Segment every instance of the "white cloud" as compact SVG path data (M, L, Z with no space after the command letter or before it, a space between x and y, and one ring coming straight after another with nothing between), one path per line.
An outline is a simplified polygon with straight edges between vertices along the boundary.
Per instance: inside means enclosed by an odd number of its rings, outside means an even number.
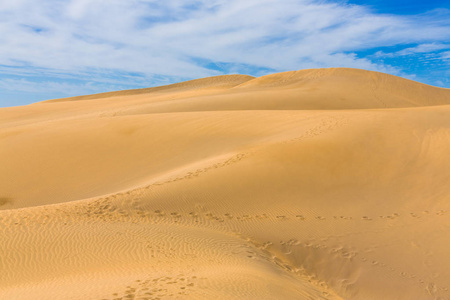
M71 84L63 82L60 83L56 82L38 82L32 81L25 79L8 79L10 78L0 81L0 89L8 91L20 91L24 93L31 93L35 94L48 93L50 92L55 93L79 93L84 91L89 92L95 92L96 88L88 84Z
M438 43L423 43L425 44L420 44L414 47L409 47L395 52L387 53L380 51L376 52L375 55L377 57L390 57L388 58L403 56L414 55L419 54L430 53L442 50L449 49L450 49L450 44Z
M23 72L66 74L82 76L94 71L97 77L114 72L134 72L150 77L155 75L182 78L191 78L216 75L222 72L204 66L208 61L226 63L230 71L239 72L243 66L281 71L305 68L339 66L356 67L400 74L400 69L375 63L366 58L359 58L352 52L376 47L403 44L422 44L414 48L405 49L406 53L426 52L443 48L441 41L450 40L448 11L412 17L376 14L360 6L309 0L182 0L72 0L68 1L52 0L16 0L0 2L0 66L21 67Z
M450 51L446 51L441 53L441 58L446 60L450 60Z
M415 47L407 48L399 52L400 55L406 55L420 53L426 53L433 52L439 50L446 49L450 48L450 44L430 43L426 44L421 44Z

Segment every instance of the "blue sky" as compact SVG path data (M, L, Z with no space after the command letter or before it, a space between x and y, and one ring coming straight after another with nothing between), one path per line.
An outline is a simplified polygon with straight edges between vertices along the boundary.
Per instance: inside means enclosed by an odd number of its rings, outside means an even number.
M336 1L314 0L94 0L15 0L0 2L0 107L27 104L48 99L117 90L155 86L208 76L239 73L259 76L275 72L312 68L333 67L353 67L384 72L433 85L450 88L450 0L409 1L405 0L342 0Z

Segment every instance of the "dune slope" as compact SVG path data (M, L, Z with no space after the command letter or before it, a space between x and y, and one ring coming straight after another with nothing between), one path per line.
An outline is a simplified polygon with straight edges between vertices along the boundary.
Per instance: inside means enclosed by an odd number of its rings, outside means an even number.
M432 299L450 299L450 184L450 91L385 74L354 69L318 69L281 73L256 78L240 75L212 77L168 86L52 100L26 106L0 109L0 299Z

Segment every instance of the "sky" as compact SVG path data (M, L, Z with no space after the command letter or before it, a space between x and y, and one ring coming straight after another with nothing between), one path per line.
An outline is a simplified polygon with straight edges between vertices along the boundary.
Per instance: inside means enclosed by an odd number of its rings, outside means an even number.
M257 76L286 71L314 68L343 67L358 68L388 73L435 86L450 88L450 0L231 0L4 0L0 0L0 107L23 105L44 100L110 91L157 86L198 78L227 74L245 74Z

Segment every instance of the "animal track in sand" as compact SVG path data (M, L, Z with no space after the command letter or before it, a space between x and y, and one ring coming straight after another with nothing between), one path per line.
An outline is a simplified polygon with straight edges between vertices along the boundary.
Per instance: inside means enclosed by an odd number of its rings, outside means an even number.
M153 187L159 186L176 182L183 180L188 180L199 176L211 170L217 169L232 165L239 162L245 158L263 150L255 150L250 152L244 152L238 153L230 157L226 160L222 162L218 162L208 166L187 172L183 175L176 176L162 181L156 181L151 184L143 186L123 192L116 193L108 196L108 198L116 199L124 195L133 196L140 196ZM338 128L344 124L348 123L348 119L344 117L327 117L319 125L309 129L300 136L286 141L282 141L282 144L299 141L308 138L314 137L334 129Z
M382 218L376 218L367 215L337 216L317 215L302 211L280 214L267 213L249 214L236 214L229 211L218 213L213 210L195 208L185 211L156 207L150 210L143 210L132 208L126 211L105 198L100 198L94 203L80 203L77 213L88 212L89 219L106 219L110 216L115 217L119 216L128 220L136 219L145 222L163 222L176 220L193 223L194 219L206 219L210 222L219 222L223 224L230 222L289 222L346 222L356 222L371 221L372 225L381 222L396 222L396 220L405 219L421 221L428 218L440 218L446 215L447 211L443 209L438 209L421 212L394 212L386 215ZM389 272L406 280L412 280L423 285L424 289L430 284L418 275L393 268L385 264L377 258L365 257L353 249L330 247L321 241L309 242L294 239L277 242L277 246L283 247L283 255L288 257L303 249L309 249L313 251L327 251L345 260L353 260L359 258L361 262L366 262L370 267L379 268L385 268ZM178 286L178 291L165 287L158 287L158 290L152 291L153 286L145 287L139 285L146 281L140 278L138 283L129 287L114 297L107 299L154 299L166 297L175 297L184 293L191 293L188 285L181 285L183 280L174 281L166 280L160 281L169 286ZM266 241L260 242L252 241L255 246L265 254L263 259L267 260L290 272L311 276L305 270L301 271L300 266L293 265L287 260L271 253L271 248L274 247L273 241ZM54 217L58 220L64 220L70 225L70 219L65 220L66 212L62 209L55 214L49 210L40 216L45 223L54 221ZM428 290L438 296L449 287L433 284L434 288ZM261 259L260 255L256 253L248 253L248 259ZM2 223L6 222L19 223L21 220L9 220L3 219ZM125 193L122 197L131 197ZM152 250L159 251L155 249L149 249L149 255ZM229 230L226 226L221 228ZM202 226L202 221L197 225ZM188 282L194 284L196 282Z
M318 245L306 242L305 244L300 241L295 239L291 239L287 241L280 241L279 244L282 245L284 254L287 257L283 257L275 253L270 251L274 245L272 241L262 242L262 243L250 237L246 237L238 234L237 235L242 239L248 242L253 249L257 249L260 251L247 251L250 255L247 256L251 259L261 259L277 266L281 269L294 275L299 277L304 281L309 283L321 289L323 294L328 296L335 295L331 288L323 281L319 280L316 275L309 272L301 265L294 265L286 258L295 251L295 248L302 248L302 247L318 249L326 249L325 245ZM345 249L338 249L337 252L342 250L343 256L348 257L345 259L352 259L354 254L354 253Z
M239 153L231 157L225 161L223 162L219 162L209 166L191 171L188 172L183 176L174 177L174 178L159 182L155 182L155 183L146 187L147 188L151 187L153 185L161 185L183 180L191 179L198 176L211 170L220 168L228 166L236 163L240 161L251 154L250 152L245 152L247 153Z
M285 144L301 141L307 139L313 138L322 134L329 132L338 128L348 123L348 118L342 116L340 117L336 117L328 117L322 120L319 125L310 128L304 132L304 133L297 137L286 140L281 143ZM312 117L305 120L313 119Z
M366 263L370 263L371 266L379 268L384 268L385 271L400 277L406 280L411 280L415 282L415 284L419 284L424 286L425 291L427 291L430 295L435 296L442 292L446 292L450 289L445 286L438 286L434 283L428 283L418 275L413 273L409 273L404 271L399 270L395 268L377 260L370 260L366 257L362 256L360 258L361 262ZM432 288L430 291L430 286Z
M438 296L448 292L449 288L445 286L439 286L434 283L427 282L416 274L398 270L376 259L369 259L359 254L359 252L354 250L343 247L335 247L329 248L328 246L316 242L300 241L296 239L291 239L287 241L279 241L279 243L282 247L282 252L287 258L298 251L302 251L302 249L312 249L316 251L327 251L331 254L337 254L343 259L351 261L359 256L361 262L368 263L373 267L386 269L386 272L392 273L406 280L412 280L416 283L423 285L425 290L429 295ZM271 253L270 249L274 244L270 241L262 243L247 237L246 240L251 242L255 247L263 251L269 251L268 253L271 261L286 270L296 273L302 270L301 273L305 276L310 276L314 279L314 274L308 274L308 272L300 266L294 266L278 256Z
M205 221L212 222L216 222L224 224L230 222L271 222L275 221L290 222L300 221L305 222L311 222L315 221L326 222L353 222L364 221L376 224L380 222L394 222L401 219L420 220L424 221L430 218L437 217L443 217L448 214L447 210L439 209L432 211L402 213L402 214L396 212L387 215L371 216L368 215L356 216L333 215L335 216L315 215L310 213L304 214L295 213L287 214L271 214L267 213L251 214L237 214L229 212L221 213L217 213L209 211L204 211L194 208L190 211L177 211L158 209L141 208L140 205L132 205L122 209L115 196L116 198L107 197L79 204L79 209L75 210L78 215L93 220L97 219L104 220L111 220L120 219L123 221L132 219L136 221L154 222L169 221L180 223L188 222L201 223ZM134 201L127 194L123 194L124 199L119 203L130 203ZM51 217L47 214L42 214L40 223L45 224ZM6 220L2 221L12 225L19 225L23 222L19 220L9 222ZM65 217L70 219L70 216L66 213ZM65 216L61 215L60 218Z
M128 285L124 291L112 293L110 297L102 299L107 300L112 300L137 299L141 300L145 299L152 300L168 298L175 298L189 296L193 292L193 288L198 284L199 280L204 280L204 277L200 278L196 276L186 276L182 274L179 274L175 276L164 276L146 279L139 279Z

